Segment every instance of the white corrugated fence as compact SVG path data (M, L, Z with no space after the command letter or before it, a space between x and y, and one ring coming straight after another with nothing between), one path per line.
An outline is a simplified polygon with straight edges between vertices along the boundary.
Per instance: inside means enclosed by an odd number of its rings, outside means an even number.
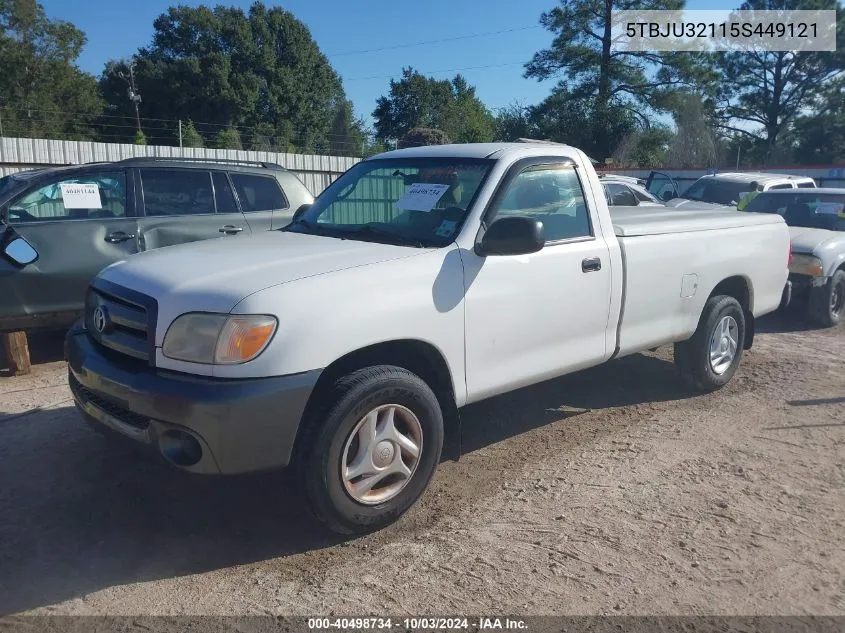
M194 158L240 160L276 163L296 174L316 196L336 178L361 159L353 157L290 154L273 152L200 148L183 148L168 146L148 146L99 142L0 137L0 176L31 168L124 160L128 158L150 156L176 158Z

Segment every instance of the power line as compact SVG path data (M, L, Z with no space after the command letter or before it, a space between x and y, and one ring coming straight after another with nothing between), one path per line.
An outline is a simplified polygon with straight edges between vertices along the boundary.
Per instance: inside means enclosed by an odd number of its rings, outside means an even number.
M471 34L433 40L422 41L411 43L401 44L378 48L347 51L326 55L330 58L344 56L387 51L426 45L443 43L484 37L542 28L542 25L530 25L532 26L519 27L503 30Z
M11 111L19 110L61 115L66 119L60 123L79 127L121 129L136 129L135 124L101 123L96 121L98 115L81 114L56 110L41 110L26 108L19 108L1 107L0 111L5 110ZM261 131L260 125L228 124L195 121L191 120L192 124L201 132L208 134L215 133L215 130L205 130L206 127L229 129L234 129L242 133ZM42 122L50 123L49 121L26 119L12 121L12 127L31 128ZM141 123L173 123L174 135L179 119L162 119L141 117ZM313 134L322 138L337 139L346 139L347 135L327 132ZM308 133L297 132L286 136L292 140L308 140ZM164 128L157 125L146 125L147 130L160 131ZM131 120L134 117L128 116L124 118ZM85 118L71 118L72 116L85 117ZM120 134L113 134L107 136L120 136ZM187 123L187 119L182 119L183 123ZM155 138L166 138L161 135Z

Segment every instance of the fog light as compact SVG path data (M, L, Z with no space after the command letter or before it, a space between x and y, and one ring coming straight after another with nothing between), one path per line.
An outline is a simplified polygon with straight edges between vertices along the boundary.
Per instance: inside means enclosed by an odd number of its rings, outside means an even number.
M166 431L160 436L159 443L159 448L162 454L167 460L176 465L182 467L189 467L194 465L200 461L202 457L202 447L195 437L189 434L178 430L171 429Z

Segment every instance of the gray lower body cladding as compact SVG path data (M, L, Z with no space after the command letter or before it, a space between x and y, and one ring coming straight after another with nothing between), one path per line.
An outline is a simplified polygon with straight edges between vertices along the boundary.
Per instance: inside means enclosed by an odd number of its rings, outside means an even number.
M193 472L215 474L233 474L267 470L287 466L290 461L301 418L322 369L287 376L235 380L193 376L152 368L129 358L123 359L93 342L84 329L76 327L68 333L65 344L70 384L76 406L89 423L100 426L160 452L176 465Z

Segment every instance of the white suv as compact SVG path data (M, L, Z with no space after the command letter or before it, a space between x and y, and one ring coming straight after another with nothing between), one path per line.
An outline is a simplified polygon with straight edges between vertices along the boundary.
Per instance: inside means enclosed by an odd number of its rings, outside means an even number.
M647 181L647 189L659 198L666 201L666 205L675 208L689 206L696 208L726 206L735 206L751 189L752 185L756 184L756 188L765 191L780 189L816 188L816 182L810 177L770 173L740 172L728 172L702 176L681 194L674 179L670 176L659 172L652 172Z

